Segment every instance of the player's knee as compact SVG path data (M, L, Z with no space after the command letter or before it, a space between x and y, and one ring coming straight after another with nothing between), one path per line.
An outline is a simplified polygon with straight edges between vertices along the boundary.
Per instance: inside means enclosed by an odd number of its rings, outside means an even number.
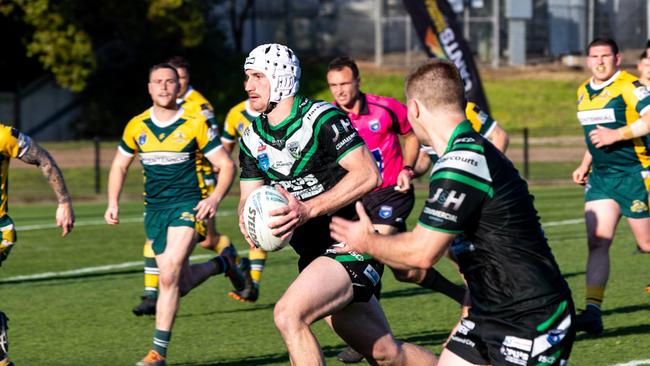
M167 288L180 285L179 284L179 280L180 274L178 271L161 271L160 275L159 276L159 287L163 288Z
M371 364L382 365L391 365L400 364L401 350L399 344L395 342L392 337L389 338L385 337L374 344L372 349L372 353L370 356L372 359Z
M589 250L608 249L612 242L612 239L598 234L599 233L589 233L587 237L588 241L588 246Z
M274 308L274 321L277 329L283 334L289 334L306 325L301 318L298 313L294 308L290 306L286 300L281 299Z

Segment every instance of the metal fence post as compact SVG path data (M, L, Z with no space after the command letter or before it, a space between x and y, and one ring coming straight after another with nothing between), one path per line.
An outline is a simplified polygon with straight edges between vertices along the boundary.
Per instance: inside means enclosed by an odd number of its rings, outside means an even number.
M98 194L100 193L100 180L101 176L100 165L100 138L96 136L95 136L93 140L94 142L94 150L95 156L94 163L95 193Z
M527 127L523 129L523 159L524 177L527 181L529 178L529 130Z

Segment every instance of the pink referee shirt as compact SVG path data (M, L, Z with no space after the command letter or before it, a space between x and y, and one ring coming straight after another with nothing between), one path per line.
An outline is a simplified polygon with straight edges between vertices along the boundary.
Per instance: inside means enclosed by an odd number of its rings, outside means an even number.
M403 155L398 135L405 135L411 132L412 128L407 118L407 107L395 99L371 94L360 93L361 106L359 115L349 112L347 114L353 125L367 145L376 161L383 180L382 186L377 189L395 185L399 174L403 167Z

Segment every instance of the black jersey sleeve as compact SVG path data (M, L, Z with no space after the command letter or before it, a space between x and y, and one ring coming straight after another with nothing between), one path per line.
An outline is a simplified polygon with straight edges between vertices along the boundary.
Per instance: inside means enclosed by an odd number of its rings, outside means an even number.
M419 219L419 224L430 229L456 234L462 233L473 224L487 198L492 197L493 193L489 171L484 156L474 151L453 151L439 159L430 178L430 188L429 195Z
M321 126L318 136L319 144L327 151L328 155L334 157L337 162L349 152L360 146L365 144L350 121L347 116L339 112L326 113L325 120Z
M239 142L240 151L239 155L240 169L240 180L260 180L264 179L264 174L259 167L258 162L252 155L250 151L241 138Z

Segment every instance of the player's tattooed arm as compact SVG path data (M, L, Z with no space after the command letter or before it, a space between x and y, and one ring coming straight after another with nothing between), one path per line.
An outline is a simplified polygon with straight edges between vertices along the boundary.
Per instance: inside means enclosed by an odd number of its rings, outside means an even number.
M49 184L55 193L59 204L67 203L71 201L70 195L66 187L62 172L53 158L45 149L32 140L30 139L26 151L19 159L26 163L38 166L41 170L43 174L47 179Z

